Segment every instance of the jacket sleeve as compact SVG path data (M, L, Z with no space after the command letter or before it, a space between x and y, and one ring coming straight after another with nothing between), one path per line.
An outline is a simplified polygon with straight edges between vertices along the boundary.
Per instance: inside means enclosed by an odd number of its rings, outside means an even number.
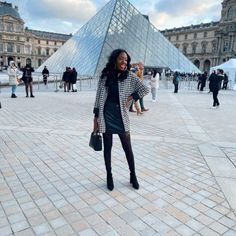
M101 80L103 79L99 78L97 89L95 101L93 112L96 118L97 117L99 116L99 110L100 96L102 85Z
M133 77L135 84L135 90L133 94L132 95L135 101L143 97L149 93L149 88L145 85L143 81L136 77L134 79Z

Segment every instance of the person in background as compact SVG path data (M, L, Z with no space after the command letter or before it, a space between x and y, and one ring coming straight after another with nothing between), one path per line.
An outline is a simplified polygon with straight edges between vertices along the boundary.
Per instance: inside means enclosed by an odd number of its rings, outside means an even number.
M69 84L71 77L70 67L66 67L66 69L63 74L62 80L64 83L64 92L69 92Z
M228 80L229 82L228 77L226 73L224 73L223 85L222 89L225 89L226 91L228 83Z
M73 68L71 73L73 74L71 74L72 80L72 92L77 92L77 88L76 84L77 80L77 72L75 68Z
M30 64L31 63L27 63L25 67L22 69L23 73L22 80L23 80L25 85L26 97L29 97L28 91L30 88L30 97L34 98L33 91L33 83L32 72L34 72L33 66L32 68Z
M10 61L8 69L9 80L9 84L11 87L11 98L17 98L16 93L15 95L17 86L19 84L18 75L19 77L19 72L16 66L14 61Z
M136 175L134 157L131 144L130 129L130 125L128 113L128 109L131 101L134 100L136 101L146 95L149 91L148 87L132 72L130 70L130 63L131 59L128 53L122 49L115 49L110 55L107 63L101 74L98 85L94 107L93 111L94 115L94 132L98 131L103 134L104 151L104 155L107 177L107 187L111 192L114 187L111 164L111 155L113 134L118 134L127 160L130 172L130 182L135 189L139 189L139 184Z
M151 87L152 101L152 102L156 102L156 94L159 87L159 74L155 69L153 73L151 76L150 83Z
M139 62L138 65L138 71L137 69L136 74L139 78L139 79L143 81L144 80L143 76L144 64L143 62ZM149 109L144 107L144 104L143 97L139 99L140 106L141 108L141 112L148 111Z
M47 85L47 81L49 76L49 72L46 66L44 66L44 68L42 72L43 77L43 81L45 85Z
M200 91L204 91L203 90L206 84L207 76L207 72L205 71L201 76L201 80Z
M223 71L222 69L217 69L217 73L212 76L209 77L211 78L209 78L211 86L210 89L212 91L213 95L213 108L219 108L220 104L218 98L218 93L221 88L221 85L223 78L224 80Z
M174 72L173 79L174 89L174 93L178 93L178 86L180 78L179 76L179 72Z

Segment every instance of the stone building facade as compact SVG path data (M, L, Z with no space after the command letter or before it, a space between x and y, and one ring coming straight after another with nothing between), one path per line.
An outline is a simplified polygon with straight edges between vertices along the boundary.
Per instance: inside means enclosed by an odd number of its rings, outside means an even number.
M17 6L13 7L11 3L4 2L0 1L0 69L8 66L9 61L14 60L19 67L23 66L29 61L33 67L37 68L71 37L73 35L69 35L47 32L34 30L24 27L24 22L21 18L19 14Z
M209 71L210 67L218 65L232 58L236 58L236 0L224 0L222 3L221 19L217 22L213 22L201 24L178 28L168 29L161 32L186 56L202 71Z

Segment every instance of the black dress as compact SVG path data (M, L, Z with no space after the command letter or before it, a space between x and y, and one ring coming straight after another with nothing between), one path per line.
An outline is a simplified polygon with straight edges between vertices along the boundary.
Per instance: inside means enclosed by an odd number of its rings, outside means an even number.
M121 116L121 112L119 98L118 79L115 79L109 84L108 89L108 94L104 109L104 116L105 120L106 130L107 133L116 134L124 134L125 132L123 121Z

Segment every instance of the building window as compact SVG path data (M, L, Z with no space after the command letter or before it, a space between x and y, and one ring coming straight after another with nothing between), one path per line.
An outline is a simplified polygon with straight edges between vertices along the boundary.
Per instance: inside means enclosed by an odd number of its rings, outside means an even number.
M38 55L41 55L41 48L39 46L38 51Z
M228 39L225 39L224 42L223 49L224 53L226 51L228 51L229 43Z
M12 43L8 43L7 46L7 52L13 52L14 44Z
M208 37L207 36L207 32L204 32L204 38Z
M48 39L46 42L47 46L49 43Z
M183 54L187 54L187 45L183 45Z
M198 44L194 43L192 45L192 53L195 54L196 52L197 45Z
M198 38L197 37L197 33L195 31L194 35L194 39Z
M178 50L179 48L179 44L175 44L175 46Z
M176 38L177 42L179 39L179 35L177 35Z
M54 53L58 50L55 48L54 51Z
M42 62L42 60L40 59L38 59L38 66L41 66Z
M56 40L54 43L55 47L57 44Z
M20 37L18 35L17 37L17 41L19 42L20 41Z
M3 45L4 44L0 43L0 52L3 52Z
M7 31L9 32L13 32L13 23L7 23Z
M17 53L20 53L21 52L20 47L20 45L17 45Z
M189 39L188 38L188 34L185 34L185 40Z
M48 57L49 53L49 49L46 49L46 54Z
M38 44L40 44L40 40L38 40Z
M202 42L202 53L206 53L207 42L206 44L206 42Z
M26 40L27 40L28 43L30 40L28 36Z
M212 42L212 52L216 52L216 41L214 39Z
M234 12L233 7L230 7L228 10L227 16L227 20L233 20L234 16Z
M4 30L3 23L4 22L0 21L0 31L3 31Z

